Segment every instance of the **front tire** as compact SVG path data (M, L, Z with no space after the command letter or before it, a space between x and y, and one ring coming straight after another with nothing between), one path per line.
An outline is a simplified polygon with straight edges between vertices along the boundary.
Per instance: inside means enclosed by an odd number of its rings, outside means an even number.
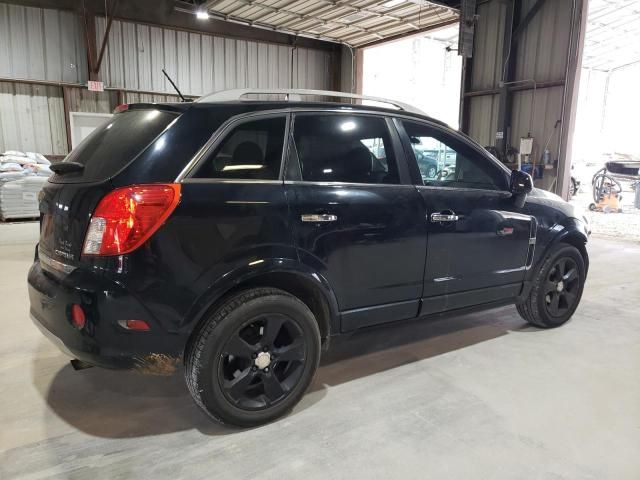
M575 311L580 301L582 294L586 277L585 261L579 251L574 246L561 243L552 247L535 278L528 298L523 302L517 305L517 309L522 318L529 323L540 328L552 328L560 326L569 320Z
M272 288L256 288L241 292L224 301L210 316L190 344L185 356L185 376L187 385L194 400L205 412L218 421L244 427L250 427L266 423L280 417L294 407L302 397L310 384L318 365L320 356L320 332L314 315L302 301L284 291Z

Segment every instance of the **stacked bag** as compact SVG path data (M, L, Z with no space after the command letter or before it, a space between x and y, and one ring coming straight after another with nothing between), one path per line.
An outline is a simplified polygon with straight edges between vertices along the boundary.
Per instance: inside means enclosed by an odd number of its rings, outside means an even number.
M35 217L39 216L37 195L52 173L49 168L50 162L41 154L32 152L6 151L0 155L0 220Z

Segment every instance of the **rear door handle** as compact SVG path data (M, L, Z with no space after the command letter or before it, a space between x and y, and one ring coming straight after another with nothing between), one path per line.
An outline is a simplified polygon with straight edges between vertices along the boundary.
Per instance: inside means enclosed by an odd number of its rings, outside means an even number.
M309 222L313 223L322 222L333 222L337 220L337 215L329 214L302 214L301 217L302 222Z
M454 222L458 221L459 217L454 212L448 211L450 212L432 213L431 216L431 222L437 223L446 222Z

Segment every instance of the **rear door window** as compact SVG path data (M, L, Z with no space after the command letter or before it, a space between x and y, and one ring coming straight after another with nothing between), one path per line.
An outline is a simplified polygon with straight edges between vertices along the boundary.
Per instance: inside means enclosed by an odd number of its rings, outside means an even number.
M398 172L390 137L385 120L376 116L331 114L324 115L312 114L297 114L294 123L294 141L301 169L303 181L320 181L377 184L400 184Z
M286 124L286 117L283 115L244 122L231 130L213 152L204 161L199 167L194 176L196 178L244 179L275 180L279 178L283 149Z
M96 129L86 138L66 157L65 161L78 163L85 166L82 171L55 176L55 182L87 182L102 181L112 177L127 165L153 141L179 114L155 109L144 110L130 110L116 114L102 125Z

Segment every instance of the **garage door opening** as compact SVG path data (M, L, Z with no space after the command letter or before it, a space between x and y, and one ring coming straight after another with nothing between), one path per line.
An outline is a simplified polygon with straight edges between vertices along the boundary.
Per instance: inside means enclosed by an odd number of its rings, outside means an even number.
M640 195L636 198L637 185L640 178L640 140L637 134L636 119L640 106L640 98L637 94L637 86L640 79L640 13L635 2L616 0L591 0L589 5L573 149L572 182L578 187L573 201L588 212L594 233L623 236L640 240Z
M458 26L454 25L419 35L364 49L363 66L363 94L399 100L418 107L430 116L445 122L454 128L458 128L462 60L457 54Z

